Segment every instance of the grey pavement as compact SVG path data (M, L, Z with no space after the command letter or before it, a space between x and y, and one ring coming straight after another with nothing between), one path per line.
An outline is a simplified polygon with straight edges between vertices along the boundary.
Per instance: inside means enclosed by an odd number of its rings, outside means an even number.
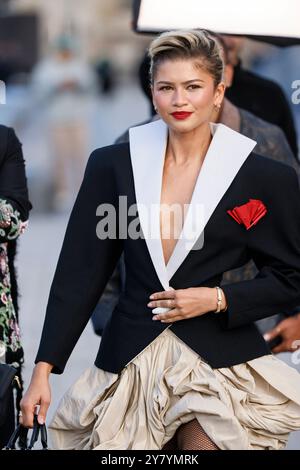
M40 215L31 218L28 230L24 233L20 242L18 260L18 271L21 295L20 303L22 339L25 351L25 359L24 378L28 386L35 358L38 347L51 283L64 236L67 220L66 215ZM49 419L67 388L77 379L83 370L92 365L96 354L100 339L93 332L91 324L89 322L77 345L63 375L51 374L52 394L52 402L49 412Z

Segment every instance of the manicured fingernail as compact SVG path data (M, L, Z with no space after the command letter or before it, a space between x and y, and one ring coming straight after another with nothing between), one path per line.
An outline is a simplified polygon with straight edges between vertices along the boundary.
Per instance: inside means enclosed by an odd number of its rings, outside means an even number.
M152 307L152 303L150 301L147 305L148 307Z
M152 320L155 320L153 321L160 319L156 316L154 316L153 315Z
M44 423L44 418L42 417L38 417L38 421L40 425L43 425Z
M264 337L265 341L268 341L270 339L270 335L269 334L265 334Z

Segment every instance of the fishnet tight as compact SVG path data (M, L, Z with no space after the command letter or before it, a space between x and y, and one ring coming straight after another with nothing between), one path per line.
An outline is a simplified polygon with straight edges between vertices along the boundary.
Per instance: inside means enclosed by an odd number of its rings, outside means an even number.
M205 432L197 420L198 419L194 419L187 423L180 426L171 440L167 442L163 448L163 450L218 450L218 448Z

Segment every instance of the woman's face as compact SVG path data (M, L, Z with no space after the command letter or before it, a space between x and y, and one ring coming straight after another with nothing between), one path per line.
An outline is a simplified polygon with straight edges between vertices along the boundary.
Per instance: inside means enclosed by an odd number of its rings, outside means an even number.
M225 85L221 82L216 88L213 77L207 72L197 65L197 59L179 59L177 60L165 60L157 68L152 89L153 102L158 113L168 126L175 131L184 133L192 131L203 124L210 121L215 106L220 106L224 96Z

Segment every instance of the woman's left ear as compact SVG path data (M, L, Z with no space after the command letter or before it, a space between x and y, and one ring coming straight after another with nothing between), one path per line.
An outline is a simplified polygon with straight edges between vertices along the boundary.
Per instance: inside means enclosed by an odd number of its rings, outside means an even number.
M218 84L217 89L215 95L215 99L216 105L221 105L222 102L224 98L226 86L224 82L222 82Z

